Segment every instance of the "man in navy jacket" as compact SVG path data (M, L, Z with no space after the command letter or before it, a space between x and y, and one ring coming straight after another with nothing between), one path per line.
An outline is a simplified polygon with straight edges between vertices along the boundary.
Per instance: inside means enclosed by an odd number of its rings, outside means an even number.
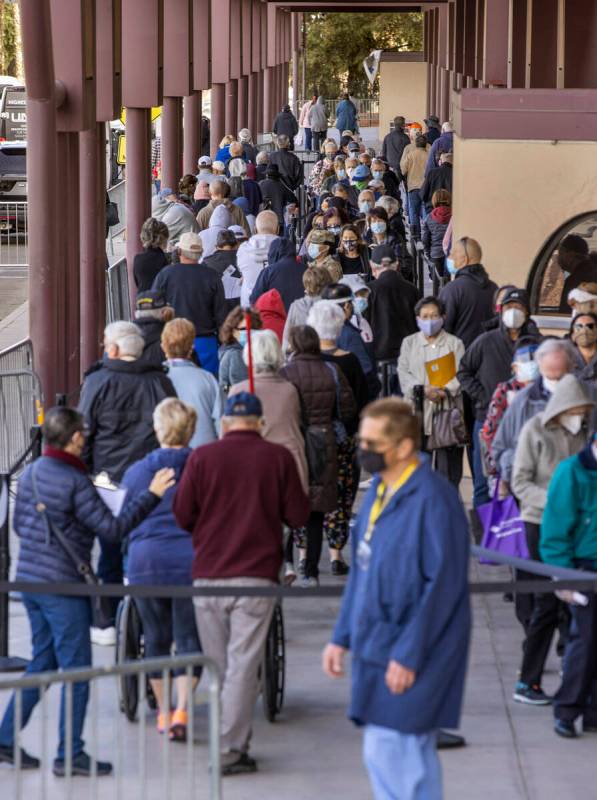
M84 579L54 533L55 528L61 532L81 561L89 563L95 537L117 544L155 508L169 487L174 485L172 468L157 471L148 489L125 503L118 517L114 516L98 494L81 459L85 438L83 415L72 409L58 406L47 413L43 428L45 447L42 457L27 468L19 482L13 523L20 540L20 547L16 579L34 584L48 582L80 582ZM87 597L52 595L23 592L21 596L32 630L32 657L25 674L91 666L90 605ZM91 775L91 758L83 749L82 735L89 692L88 681L72 685L72 775ZM0 762L14 764L15 696L10 700L0 727ZM60 777L65 775L65 698L63 689L60 708L59 741L53 772ZM23 689L20 728L25 727L40 697L38 688ZM40 761L21 749L21 769L39 768ZM112 769L110 763L97 761L97 775L108 775Z
M467 574L469 549L467 518L455 488L442 476L431 470L429 460L419 453L420 423L409 404L394 398L371 403L362 413L359 458L362 467L376 476L357 517L352 540L353 564L333 636L323 655L323 670L334 679L342 676L345 652L352 650L352 697L348 717L364 727L364 757L375 798L442 800L441 769L436 750L438 728L459 726L471 623Z

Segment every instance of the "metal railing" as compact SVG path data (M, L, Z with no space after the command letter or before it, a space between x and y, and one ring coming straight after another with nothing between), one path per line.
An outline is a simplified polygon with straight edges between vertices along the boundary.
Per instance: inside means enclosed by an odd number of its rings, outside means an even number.
M124 676L136 676L139 682L140 696L136 759L123 747L123 726L127 724L121 714L103 721L109 723L109 736L102 737L102 742L112 742L114 750L114 772L112 777L101 777L101 783L108 788L110 797L138 797L144 800L148 797L148 787L160 781L159 797L165 800L184 791L188 798L196 797L199 786L205 783L204 777L197 775L197 760L194 745L195 722L192 705L189 709L186 745L173 744L165 733L159 746L162 752L160 771L153 769L160 760L153 749L148 753L146 683L148 673L162 673L164 696L169 697L172 681L171 674L174 669L185 670L188 697L193 699L193 705L208 705L209 800L221 800L221 780L219 738L220 720L219 700L220 682L217 666L213 660L203 655L186 655L126 662L117 665L32 674L0 681L0 692L10 690L15 692L15 719L21 719L23 704L23 691L33 689L39 691L40 713L40 754L42 765L35 792L28 776L25 786L21 761L22 733L14 726L14 773L12 794L6 786L2 796L20 800L26 795L44 800L50 796L48 789L48 688L54 684L64 684L65 714L65 785L61 798L98 798L97 767L93 761L90 782L73 784L72 774L73 714L73 688L76 683L90 682L90 699L88 732L89 750L97 758L100 739L98 681L112 678L116 681ZM207 688L192 693L193 673L196 667L202 667L208 678ZM186 759L180 758L184 748ZM123 784L126 780L127 786L123 794ZM57 796L52 787L51 796ZM102 698L107 695L102 689Z
M28 201L0 201L0 266L14 269L15 273L19 273L28 266L29 261L28 244Z
M106 285L107 323L119 320L131 321L131 316L130 297L128 279L127 263L125 258L122 258L110 266L106 273Z
M117 225L113 226L108 229L108 237L107 239L111 254L114 255L114 244L113 240L124 233L126 229L126 206L125 201L126 181L123 180L108 189L108 195L110 202L115 202L118 208L119 221Z
M353 101L357 108L359 127L370 127L379 125L379 100L371 98L352 98ZM326 111L332 127L336 118L336 107L340 101L337 99L325 99Z
M43 400L41 384L39 378L33 370L33 353L31 341L25 340L0 352L0 473L11 473L18 462L23 459L30 447L34 428L40 423L43 412Z

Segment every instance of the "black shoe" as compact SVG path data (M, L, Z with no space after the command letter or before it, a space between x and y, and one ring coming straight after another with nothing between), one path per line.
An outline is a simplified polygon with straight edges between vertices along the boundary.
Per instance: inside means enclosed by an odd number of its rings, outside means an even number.
M299 560L298 567L298 572L300 577L304 577L305 576L306 566L306 558L303 558Z
M22 748L20 748L20 755L21 769L25 770L32 769L36 769L40 767L40 760L29 754ZM0 746L0 763L15 764L14 747Z
M546 694L539 685L530 686L522 682L517 682L513 698L517 702L533 705L545 706L552 704L552 698Z
M349 566L342 560L332 560L331 565L331 571L332 575L337 576L343 576L348 574L349 570Z
M94 760L86 752L81 752L72 759L72 766L71 775L78 776L90 777L92 774L92 764ZM66 767L65 760L56 758L53 764L53 774L58 777L65 777L66 773ZM98 777L108 775L112 773L112 764L108 762L104 762L97 760L96 763Z
M246 753L230 753L227 758L234 759L229 761L225 756L224 759L224 763L222 764L221 773L224 776L252 773L257 772L257 762Z
M556 719L554 726L554 730L556 734L564 738L577 738L578 735L575 728L574 723L566 720Z
M466 746L466 740L461 735L450 733L441 729L438 731L437 744L437 749L449 749L462 747Z

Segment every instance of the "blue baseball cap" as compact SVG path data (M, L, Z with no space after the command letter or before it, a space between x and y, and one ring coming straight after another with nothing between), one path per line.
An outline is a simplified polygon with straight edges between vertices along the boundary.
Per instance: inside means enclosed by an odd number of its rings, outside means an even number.
M228 398L225 404L224 413L224 417L247 417L251 416L260 417L263 415L263 411L261 402L257 396L248 392L241 392Z
M362 181L370 178L371 174L369 169L366 165L362 164L357 166L352 173L352 180Z

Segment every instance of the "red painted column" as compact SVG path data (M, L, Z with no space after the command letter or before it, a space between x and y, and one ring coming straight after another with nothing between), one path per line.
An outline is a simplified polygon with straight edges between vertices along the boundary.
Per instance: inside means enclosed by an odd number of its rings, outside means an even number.
M273 67L266 67L263 72L263 112L262 116L263 128L263 133L271 132L273 121L273 111L275 99L275 76Z
M220 142L225 134L225 100L226 88L224 84L218 83L214 83L211 89L211 115L210 138L210 147L212 158L214 157L218 149Z
M100 122L94 128L79 133L80 244L80 261L81 341L80 368L81 374L100 356L100 332L105 323L105 170L105 150L103 160L99 158L99 143L103 143L105 135L105 124Z
M150 110L145 108L126 108L126 166L127 180L126 203L127 237L126 250L131 306L134 307L136 291L133 275L133 257L142 250L139 237L143 222L150 216L151 208L150 143Z
M255 138L260 131L261 123L261 117L259 113L259 82L260 72L254 72L249 76L248 89L248 126L255 140Z
M161 154L162 164L162 185L176 190L181 176L182 157L181 148L182 122L182 103L180 97L164 97L162 116Z
M248 98L249 76L242 76L238 81L237 112L237 120L238 130L249 126L248 105Z
M225 133L236 136L237 132L237 79L232 79L226 84L225 109Z
M183 98L183 174L196 174L198 167L197 163L201 153L202 125L201 119L202 115L202 91L198 90Z

